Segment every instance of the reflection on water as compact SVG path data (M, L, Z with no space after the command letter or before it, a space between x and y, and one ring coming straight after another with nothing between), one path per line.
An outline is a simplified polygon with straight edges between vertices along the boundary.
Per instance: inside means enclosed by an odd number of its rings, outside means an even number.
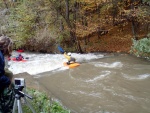
M128 55L119 55L117 56L108 57L80 64L82 65L76 68L54 73L46 73L46 76L38 78L39 83L46 87L49 92L54 95L54 97L61 101L64 105L76 113L150 113L150 87L149 89L150 83L150 62Z

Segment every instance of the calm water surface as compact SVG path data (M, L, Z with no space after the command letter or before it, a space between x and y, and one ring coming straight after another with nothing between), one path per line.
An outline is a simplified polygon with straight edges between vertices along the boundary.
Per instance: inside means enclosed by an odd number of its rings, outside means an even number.
M83 63L79 67L72 69L70 69L58 72L54 72L42 73L40 78L37 78L40 84L41 84L56 98L69 109L74 113L150 113L150 87L149 89L150 83L150 62L133 56L122 54L124 55L108 56L95 60Z

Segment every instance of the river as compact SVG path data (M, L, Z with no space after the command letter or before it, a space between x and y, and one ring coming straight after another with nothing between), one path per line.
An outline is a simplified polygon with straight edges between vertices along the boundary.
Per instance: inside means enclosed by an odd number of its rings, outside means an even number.
M15 74L24 72L28 72L32 76L33 76L38 80L40 84L44 86L49 92L51 94L65 106L69 109L74 113L150 113L150 87L149 89L150 83L150 62L146 60L139 58L126 54L115 54L117 55L104 53L90 54L79 54L73 53L73 54L81 64L79 67L71 69L63 66L63 62L65 61L64 56L60 54L44 54L22 53L25 57L30 58L25 62L18 62L10 61L9 64L10 65L9 69ZM13 52L14 56L18 53Z

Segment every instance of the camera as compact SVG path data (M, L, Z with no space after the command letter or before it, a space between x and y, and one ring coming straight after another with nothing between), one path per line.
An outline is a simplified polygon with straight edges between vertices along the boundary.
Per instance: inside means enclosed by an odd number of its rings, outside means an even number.
M23 78L14 78L14 81L15 87L25 87L25 79Z

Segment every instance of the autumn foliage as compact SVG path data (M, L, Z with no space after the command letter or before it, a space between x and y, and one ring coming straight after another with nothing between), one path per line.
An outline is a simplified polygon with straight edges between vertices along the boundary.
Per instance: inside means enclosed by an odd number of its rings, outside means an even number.
M81 52L95 52L99 51L110 52L129 52L131 48L132 44L132 38L136 40L141 39L149 33L150 17L148 13L150 9L149 4L149 0L41 0L34 0L14 1L5 0L0 2L0 11L5 13L1 13L1 17L6 21L0 21L1 26L1 34L6 34L12 37L15 42L17 48L21 47L31 51L35 51L54 52L57 45L61 45L65 48L72 51ZM48 48L44 46L48 44Z

